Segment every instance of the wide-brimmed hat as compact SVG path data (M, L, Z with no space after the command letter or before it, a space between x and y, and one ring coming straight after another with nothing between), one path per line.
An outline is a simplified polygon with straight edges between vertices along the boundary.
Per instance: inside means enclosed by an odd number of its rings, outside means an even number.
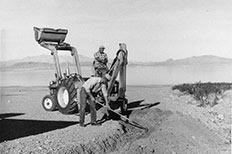
M109 81L111 78L112 77L108 74L104 74L106 75L104 77Z

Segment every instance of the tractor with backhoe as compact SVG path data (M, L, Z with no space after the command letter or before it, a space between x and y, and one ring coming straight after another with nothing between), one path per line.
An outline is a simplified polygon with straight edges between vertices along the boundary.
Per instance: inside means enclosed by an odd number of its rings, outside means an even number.
M42 98L42 104L43 108L47 111L52 111L57 110L64 114L72 114L79 113L80 102L79 97L79 91L82 85L89 77L82 77L81 67L78 55L77 49L64 41L68 33L67 29L40 28L34 27L34 34L36 42L41 46L49 50L53 57L56 71L55 74L55 80L50 81L48 86L50 93ZM120 42L119 49L108 71L108 73L112 76L109 82L107 91L109 96L110 104L116 105L124 114L127 109L127 101L125 93L126 91L126 76L127 58L128 52L126 48L126 44ZM74 59L75 63L76 72L70 72L69 68L65 69L65 73L62 73L60 64L59 59L58 52L62 51L69 51L71 55ZM103 104L105 103L103 97L100 92L97 96L97 101ZM115 79L119 78L119 80Z

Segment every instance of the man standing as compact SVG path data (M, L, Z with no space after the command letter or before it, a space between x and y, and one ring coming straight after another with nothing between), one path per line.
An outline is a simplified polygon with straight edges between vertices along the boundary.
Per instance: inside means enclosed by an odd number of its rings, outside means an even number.
M104 70L106 72L108 70L107 66L108 58L107 54L104 51L105 48L102 44L99 48L99 49L94 55L94 59L95 59L93 63L94 68L95 72L95 76L102 76L102 74L101 70Z
M106 107L110 109L109 104L107 90L107 84L111 77L109 74L105 74L105 76L103 77L91 77L83 84L81 89L80 92L80 125L81 127L85 127L84 123L85 119L85 109L87 102L88 101L89 101L91 117L91 125L99 125L96 121L96 114L95 101L94 94L95 94L101 90L103 94L106 103ZM108 113L109 112L105 113L108 114Z

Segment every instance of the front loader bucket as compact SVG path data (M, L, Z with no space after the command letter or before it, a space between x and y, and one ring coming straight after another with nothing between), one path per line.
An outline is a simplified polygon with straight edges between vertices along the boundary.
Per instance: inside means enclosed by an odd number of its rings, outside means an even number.
M65 39L68 32L68 30L64 29L60 29L44 28L40 28L34 27L35 39L38 43L45 42L54 42L59 44L63 42L64 42Z

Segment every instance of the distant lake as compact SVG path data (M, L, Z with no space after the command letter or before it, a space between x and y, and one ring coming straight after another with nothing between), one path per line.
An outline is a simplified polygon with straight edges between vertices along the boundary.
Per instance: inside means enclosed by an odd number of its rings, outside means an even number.
M189 66L132 66L128 67L127 72L127 85L143 85L172 84L187 83L191 83L200 81L205 82L232 82L232 65L228 65L207 66L209 65ZM20 71L16 71L0 72L0 86L47 86L49 82L55 79L54 74L55 70L35 70L31 71L25 70ZM82 73L84 77L89 77L92 73L91 67L82 67Z

